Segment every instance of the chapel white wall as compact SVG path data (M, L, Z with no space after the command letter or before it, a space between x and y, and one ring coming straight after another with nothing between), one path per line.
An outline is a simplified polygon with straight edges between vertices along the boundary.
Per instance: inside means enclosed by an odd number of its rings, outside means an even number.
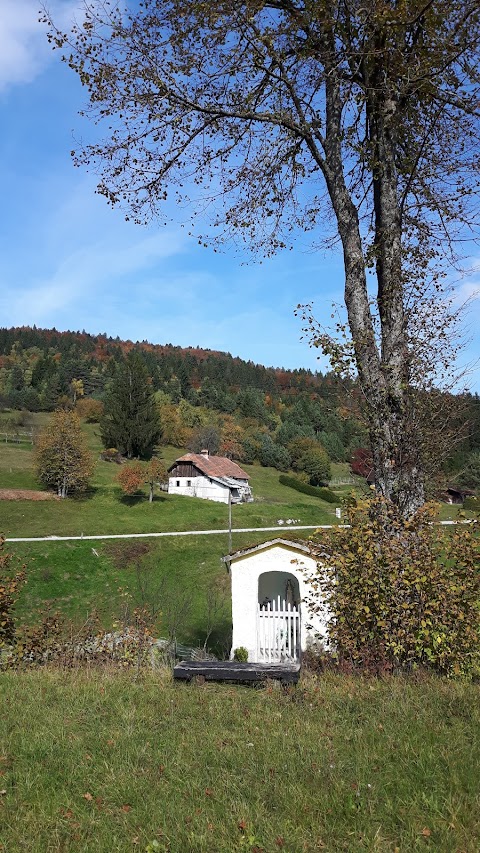
M315 560L307 554L279 545L236 559L231 565L232 597L232 656L235 649L244 646L248 651L250 661L255 661L257 653L257 624L258 580L261 574L272 571L290 573L298 579L301 604L301 647L304 652L310 643L318 641L318 635L326 639L326 614L317 614L312 612L307 603L311 588L307 581L307 577L315 572L316 566Z

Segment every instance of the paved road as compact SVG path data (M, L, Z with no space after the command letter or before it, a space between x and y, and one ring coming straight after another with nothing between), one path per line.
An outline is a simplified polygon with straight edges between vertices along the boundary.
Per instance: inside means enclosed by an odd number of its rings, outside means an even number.
M201 530L156 532L142 533L81 535L75 536L61 536L53 535L41 537L12 537L6 538L6 542L37 542L99 540L143 538L155 538L181 536L193 536L208 535L229 534L228 529ZM288 525L284 524L271 527L241 528L232 528L232 534L251 532L268 532L273 531L278 532L296 530L313 530L332 529L336 527L346 527L350 525ZM442 525L470 524L475 520L447 520L438 522Z
M220 534L229 534L229 529L214 529L208 530L176 531L122 534L63 536L54 535L43 537L14 537L5 539L8 542L35 542L98 540L119 539L142 538L154 538L180 536L213 535ZM245 528L232 528L232 534L236 533L255 532L265 532L272 531L281 532L284 530L305 530L330 529L335 525L311 525L307 526L291 525L280 525L275 527Z

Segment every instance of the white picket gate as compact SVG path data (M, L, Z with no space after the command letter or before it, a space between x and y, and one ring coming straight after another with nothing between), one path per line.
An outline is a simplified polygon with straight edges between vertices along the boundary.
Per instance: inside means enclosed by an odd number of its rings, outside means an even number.
M258 604L257 619L257 661L272 663L298 661L300 657L301 644L300 635L300 611L299 607L283 600L278 596L277 600L269 603L265 606Z

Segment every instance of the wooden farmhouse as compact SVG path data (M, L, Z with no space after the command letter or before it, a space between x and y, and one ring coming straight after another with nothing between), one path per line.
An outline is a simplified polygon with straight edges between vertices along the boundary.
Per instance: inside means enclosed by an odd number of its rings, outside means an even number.
M316 572L316 560L311 556L307 543L277 538L270 541L238 551L223 558L231 575L232 599L232 658L236 649L243 647L248 650L248 661L256 663L296 663L300 661L302 653L311 645L323 644L327 637L328 614L325 609L320 613L315 612L309 600L312 589L308 581Z
M249 483L249 476L233 461L227 458L218 456L210 456L208 451L203 451L199 454L188 453L175 461L168 470L169 476L168 493L202 498L224 503L236 503L252 501L253 497Z

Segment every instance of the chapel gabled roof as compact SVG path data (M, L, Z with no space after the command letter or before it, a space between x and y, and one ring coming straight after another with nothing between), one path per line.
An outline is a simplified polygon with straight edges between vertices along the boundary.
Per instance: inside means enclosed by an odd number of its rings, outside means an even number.
M237 480L240 479L245 480L249 480L249 475L234 462L226 457L214 456L203 454L188 453L179 458L169 467L168 471L171 471L177 464L182 463L190 462L203 473L208 476L215 477L231 477Z
M228 564L235 560L253 553L261 551L276 546L282 546L295 551L300 551L310 556L312 556L308 543L304 541L283 539L284 538L276 538L253 546L238 550L231 554L221 557L222 561Z

